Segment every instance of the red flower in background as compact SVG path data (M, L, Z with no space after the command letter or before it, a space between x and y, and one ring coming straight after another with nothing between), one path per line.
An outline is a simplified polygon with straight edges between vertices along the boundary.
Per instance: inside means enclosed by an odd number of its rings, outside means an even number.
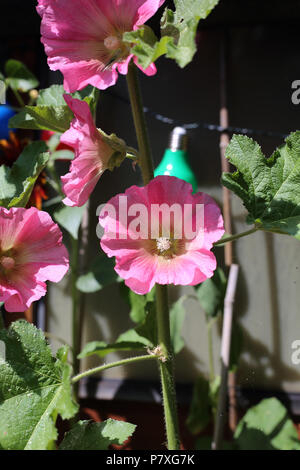
M13 165L28 143L29 142L27 138L21 139L13 132L11 130L9 133L9 139L4 139L0 140L0 166L3 165L10 167ZM43 201L48 199L45 188L47 182L45 173L43 171L39 176L34 187L29 201L26 207L35 207L41 210Z

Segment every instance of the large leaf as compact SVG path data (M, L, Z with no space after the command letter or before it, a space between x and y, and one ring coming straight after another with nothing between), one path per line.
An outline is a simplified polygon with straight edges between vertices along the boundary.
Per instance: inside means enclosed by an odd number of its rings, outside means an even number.
M145 69L153 62L163 55L176 61L180 67L184 67L192 60L196 50L195 38L199 21L206 18L213 8L217 5L219 0L174 0L176 11L166 9L161 20L161 30L162 36L159 41L149 26L143 26L135 31L124 33L123 40L128 42L132 47L131 51L138 59L139 64Z
M114 261L110 258L103 254L99 255L96 258L90 267L88 272L79 277L77 281L77 287L81 292L88 293L92 293L96 292L100 290L104 287L118 281L119 279L117 274L114 269Z
M262 153L260 146L254 141L246 136L234 135L226 151L226 156L237 169L235 173L225 173L222 177L222 183L241 198L248 212L247 223L255 224L259 229L291 235L300 240L300 130L291 134L282 146L276 150L270 158L266 159Z
M53 216L57 223L67 231L76 241L78 238L78 234L82 219L84 211L86 206L85 205L81 207L72 207L64 206L58 209L54 212Z
M35 76L33 75L23 63L17 60L11 59L6 62L5 66L6 82L12 89L17 90L22 92L26 92L34 88L38 87L39 83Z
M13 207L25 207L30 197L34 185L39 175L45 166L49 158L49 153L44 153L47 149L45 142L37 141L28 145L11 168L4 166L5 165L0 166L0 205L8 208Z
M9 124L10 128L15 128L39 130L48 130L62 133L69 129L71 120L73 119L73 114L67 105L55 106L50 106L38 105L36 106L26 106L17 114L10 119Z
M70 123L73 118L73 113L67 105L63 97L65 93L64 89L62 85L53 85L46 89L40 90L36 106L26 106L16 115L10 120L10 127L17 128L39 130L49 130L55 132L63 133L70 127ZM89 86L79 92L72 94L74 98L85 100L93 110L94 109L95 101L94 88Z
M130 317L135 323L139 323L143 322L147 314L148 308L148 302L154 302L155 298L155 287L150 292L145 295L139 295L128 289L129 293L128 295L129 299L130 307L131 305Z
M121 421L117 421L112 419L109 419L101 423L97 423L90 421L79 421L66 435L59 448L61 450L107 450L111 444L121 445L132 435L135 430L136 426L132 424Z
M57 432L55 426L55 421L58 414L64 419L68 419L74 416L77 410L77 405L73 402L70 381L71 368L59 359L53 358L42 332L30 324L24 321L19 321L12 324L9 330L0 330L0 340L5 343L6 353L5 360L0 361L0 448L18 450L41 450L51 448L57 437Z
M239 423L234 436L237 442L239 449L244 450L300 450L300 440L299 442L297 431L288 415L287 411L280 401L275 398L263 399L259 404L249 409L246 414Z
M227 280L223 270L221 268L217 268L215 272L213 277L208 279L198 286L196 288L197 295L199 302L207 317L208 318L214 317L218 315L218 313L223 311L224 301L226 290Z

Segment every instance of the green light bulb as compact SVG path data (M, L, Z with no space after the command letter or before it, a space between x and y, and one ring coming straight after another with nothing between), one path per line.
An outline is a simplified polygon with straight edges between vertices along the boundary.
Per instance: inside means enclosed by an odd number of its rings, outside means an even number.
M162 175L168 175L177 177L191 184L194 192L197 191L198 186L196 178L188 162L187 141L187 130L181 127L176 127L172 132L170 138L169 148L167 148L161 161L155 170L154 174L155 176Z

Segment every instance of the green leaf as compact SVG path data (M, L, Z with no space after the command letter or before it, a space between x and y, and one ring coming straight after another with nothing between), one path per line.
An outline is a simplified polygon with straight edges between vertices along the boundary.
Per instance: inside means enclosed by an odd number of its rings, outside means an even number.
M156 310L155 305L153 302L149 302L146 306L147 314L143 322L136 327L135 330L138 334L139 335L145 338L150 341L153 346L157 345L158 343L157 325L156 318Z
M96 292L100 290L104 287L118 281L119 279L117 274L114 269L114 260L108 257L104 254L99 255L91 265L89 272L79 277L77 281L77 287L81 292L88 293L92 293Z
M101 423L97 423L90 421L79 421L66 435L59 448L59 450L107 450L111 444L121 445L134 433L136 426L132 424L121 421L117 421L112 419L109 419Z
M23 63L17 60L11 59L6 62L5 66L6 82L12 89L17 90L22 92L26 92L30 90L39 86L39 83L35 76L33 75Z
M237 169L234 174L224 173L222 177L222 183L241 198L248 212L247 222L251 224L255 223L259 229L274 232L291 235L300 240L300 130L287 137L284 144L276 150L270 158L266 159L262 153L260 146L249 137L238 135L234 135L226 151L226 156Z
M44 152L48 149L45 143L41 141L37 141L28 145L23 151L11 168L4 166L5 165L0 166L0 205L8 208L13 207L25 207L30 197L34 185L39 175L45 166L49 158L49 154Z
M173 12L170 10L165 11L162 20L162 35L167 36L171 33L172 40L167 43L167 57L176 60L177 64L182 68L192 61L194 55L197 49L196 47L195 38L199 21L206 18L210 13L214 7L218 4L219 0L173 0L177 11Z
M263 399L258 405L249 409L245 415L239 423L234 436L240 450L300 450L300 440L299 442L297 431L288 415L287 411L280 401L275 398Z
M46 89L39 90L39 97L38 95L37 105L44 106L66 106L66 103L64 99L64 95L67 94L62 85L52 85ZM72 97L81 100L89 101L87 100L94 97L94 89L92 86L88 86L80 91L71 94Z
M63 363L67 363L68 357L68 355L70 348L68 345L62 345L57 351L56 355L57 359L58 359Z
M173 0L176 7L176 14L177 20L181 19L181 18L187 21L195 18L199 20L201 19L205 19L219 2L219 0Z
M138 59L138 63L144 69L148 68L150 64L156 61L162 55L166 54L167 50L167 44L170 40L170 38L166 37L163 38L159 41L151 28L145 24L135 31L129 32L124 33L123 37L123 41L128 43L132 46L131 51Z
M223 311L225 294L226 294L226 290L227 280L223 270L221 268L217 268L215 272L213 277L208 279L196 287L196 291L199 302L207 317L208 318L216 317L218 313Z
M48 130L62 133L69 129L71 120L73 119L73 113L67 105L55 106L38 106L26 106L17 114L10 119L9 123L9 127L16 128L38 130Z
M192 60L196 50L195 38L199 21L207 17L213 8L217 5L219 0L174 0L176 10L175 12L169 9L165 9L161 22L161 32L162 36L159 41L150 26L144 25L135 31L123 33L123 41L128 43L131 47L131 51L137 58L140 65L145 69L163 55L176 61L180 67L184 67Z
M86 206L85 205L81 207L73 207L63 206L58 209L54 212L53 216L56 222L62 227L76 240L78 239L78 234L82 219Z
M170 331L174 354L178 354L184 346L184 341L181 335L182 326L185 318L185 309L183 305L185 299L185 295L178 300L178 301L174 303L170 311Z
M111 353L116 352L130 351L137 350L141 350L145 349L145 344L139 342L127 341L122 341L114 343L109 344L102 341L94 341L86 344L86 345L82 351L77 358L83 358L88 357L93 355L97 355L102 358Z
M199 376L194 386L193 395L188 417L186 423L189 430L192 434L196 434L200 432L205 429L210 422L212 418L212 414L211 405L209 394L209 382L203 377Z
M146 316L147 312L147 306L148 302L154 302L155 298L155 287L150 292L145 295L139 295L128 289L129 293L129 301L131 308L130 317L135 323L139 323L143 322Z
M73 401L70 380L71 370L69 366L58 359L53 358L49 347L41 331L25 321L19 321L12 324L9 330L0 330L0 340L5 343L6 351L5 361L0 361L0 449L25 450L41 450L52 448L57 436L55 425L56 418L59 413L63 419L69 419L74 416L77 410L77 406Z

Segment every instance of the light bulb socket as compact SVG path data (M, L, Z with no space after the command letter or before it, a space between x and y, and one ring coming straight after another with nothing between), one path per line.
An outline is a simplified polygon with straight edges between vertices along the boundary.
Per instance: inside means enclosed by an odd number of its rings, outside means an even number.
M187 150L188 142L188 136L187 131L185 128L181 127L175 127L171 133L170 136L169 142L169 146L170 150L176 152L174 151L182 150L186 151Z

